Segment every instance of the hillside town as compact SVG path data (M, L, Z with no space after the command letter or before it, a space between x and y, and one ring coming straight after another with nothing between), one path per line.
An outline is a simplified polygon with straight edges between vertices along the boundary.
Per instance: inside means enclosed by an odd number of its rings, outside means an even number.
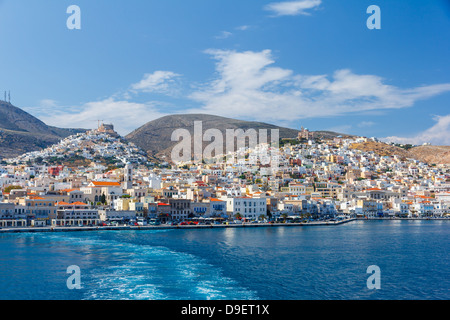
M116 134L112 125L102 125L99 129L72 136L51 147L2 162L0 166L0 227L45 227L77 226L221 224L271 222L279 223L325 221L352 218L375 219L450 218L450 167L446 165L429 165L413 159L407 159L396 156L380 156L372 152L365 152L352 148L353 144L369 139L364 137L344 138L339 136L328 140L320 140L303 127L297 138L280 142L276 170L272 170L266 165L247 156L234 163L206 161L200 163L154 164L147 161L145 153ZM76 156L85 160L89 165L71 165L69 160ZM49 159L65 159L67 164L53 164ZM101 162L99 158L116 159L109 163ZM248 156L253 151L246 149Z
M83 162L88 164L92 161L103 160L110 164L131 162L140 164L147 162L146 153L134 145L133 143L124 141L114 130L113 124L102 124L96 129L70 136L60 141L59 143L38 151L26 153L15 158L8 159L7 163L18 164L26 164L47 162L52 163L70 163Z

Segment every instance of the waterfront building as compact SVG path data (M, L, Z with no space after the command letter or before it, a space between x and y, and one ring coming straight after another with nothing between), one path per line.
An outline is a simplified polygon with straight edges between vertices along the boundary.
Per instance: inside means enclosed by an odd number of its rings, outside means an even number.
M86 198L89 202L97 203L101 201L103 195L104 195L108 203L111 203L118 198L123 195L123 191L122 187L120 183L116 181L91 181L86 188L85 186L79 189L85 194Z
M100 222L98 211L97 209L90 208L89 205L82 202L67 203L65 202L58 202L57 218L51 219L51 223L53 227L62 226L66 226L73 225L77 226L92 225L96 225Z
M27 197L19 199L18 204L26 208L24 213L27 215L28 219L36 221L40 221L39 223L46 225L50 225L50 220L56 218L57 210L56 203L57 202L53 199L46 198L38 196L27 196Z
M239 213L243 217L249 219L257 220L259 216L267 214L267 206L265 197L261 198L253 198L243 196L245 197L226 197L221 200L225 200L227 205L227 214L232 217Z
M14 219L15 217L15 205L12 203L0 203L0 219Z
M123 210L103 209L98 210L99 218L102 221L110 221L108 222L114 221L121 222L132 221L136 220L136 212L131 210Z
M182 221L188 219L188 218L193 216L193 214L191 206L191 200L185 199L177 199L171 198L170 200L169 198L170 212L171 217L173 220Z

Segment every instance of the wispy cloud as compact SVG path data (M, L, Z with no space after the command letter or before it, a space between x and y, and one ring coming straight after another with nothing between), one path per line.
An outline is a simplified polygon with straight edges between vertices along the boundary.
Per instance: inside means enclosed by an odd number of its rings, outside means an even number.
M40 101L40 106L44 108L51 108L57 106L57 102L55 100L49 99L44 99Z
M374 126L376 123L372 121L363 121L357 124L358 129L359 128L365 128Z
M404 137L394 136L383 138L381 139L387 142L392 142L404 144L410 144L417 145L425 143L430 143L434 145L450 145L450 114L443 116L435 116L434 119L436 123L430 128L413 136L408 137Z
M267 4L264 8L265 10L270 11L276 16L287 16L304 15L308 15L311 13L308 11L317 7L321 4L321 0L298 0L300 1L295 1L275 2Z
M351 125L341 125L337 126L331 127L324 129L325 131L329 131L346 134L350 134L352 127Z
M24 109L32 114L51 114L55 112L55 110L58 110L58 105L57 101L50 99L44 99L40 101L39 101L38 105L24 107Z
M131 85L131 89L136 92L161 93L169 95L175 93L175 79L182 75L175 73L171 71L156 71L152 73L145 74L142 80L139 82Z
M241 25L243 26L239 26L234 29L241 31L245 31L249 29L251 27L248 25Z
M80 106L71 106L73 107L61 106L57 107L58 112L47 113L40 117L46 124L60 127L71 128L78 128L91 129L97 127L97 120L102 120L106 123L113 123L117 132L122 135L125 135L149 121L156 119L165 115L158 110L162 103L156 102L138 103L110 98L102 100L86 103Z
M216 68L217 78L205 84L203 88L191 93L190 98L202 104L200 108L189 110L193 112L200 112L216 114L227 116L251 118L262 121L293 121L304 118L313 118L328 117L366 112L410 107L419 100L430 98L441 93L450 91L450 83L403 89L384 83L384 79L375 75L358 75L347 69L337 70L331 75L305 75L295 74L293 70L285 69L273 66L275 62L270 50L238 52L230 50L209 50L207 51L216 61Z
M230 37L231 35L232 37L232 33L227 31L223 31L218 35L214 37L217 39L225 39Z
M183 102L199 106L183 111L189 113L205 113L288 125L305 118L320 118L359 114L411 107L418 101L450 91L450 83L437 84L403 89L386 83L384 79L376 75L364 75L356 74L347 69L338 70L331 74L315 75L304 75L296 73L292 70L278 67L270 50L256 51L211 50L206 51L216 62L215 78L210 81L206 81L195 88L191 86L190 93L184 97ZM137 94L144 92L171 94L183 85L179 74L169 71L156 71L144 75L141 81L130 86L132 94L117 94L102 100L85 103L79 106L61 106L52 100L42 100L40 106L45 114L40 118L48 124L64 127L95 127L97 118L116 124L119 134L126 134L149 121L165 115L168 103L159 101L141 102L133 102ZM450 138L450 116L437 117L437 125L413 139L421 141L436 140L443 135ZM354 129L375 125L372 121L367 120L354 125ZM352 128L348 125L336 129L344 133Z

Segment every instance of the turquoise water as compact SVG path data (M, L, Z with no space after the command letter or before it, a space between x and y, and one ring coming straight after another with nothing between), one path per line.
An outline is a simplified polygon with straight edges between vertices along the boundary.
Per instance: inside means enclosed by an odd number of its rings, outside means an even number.
M449 251L450 247L450 221L356 221L338 226L207 229L197 230L154 230L48 233L0 234L0 299L64 299L71 300L114 299L226 300L241 299L287 300L332 299L450 299ZM81 271L81 289L68 290L66 281L70 274L66 274L67 266L78 265ZM369 276L366 272L369 265L378 265L381 271L381 289L369 290L366 283Z

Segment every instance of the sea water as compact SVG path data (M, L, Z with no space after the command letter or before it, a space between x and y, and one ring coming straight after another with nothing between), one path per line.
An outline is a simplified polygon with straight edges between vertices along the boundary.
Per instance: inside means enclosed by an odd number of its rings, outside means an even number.
M450 247L450 221L355 221L346 224L333 226L233 228L98 231L39 233L0 233L0 299L59 300L224 300L303 300L394 299L398 300L421 299L450 299L449 251ZM69 289L67 267L79 266L81 289ZM377 265L380 271L380 289L369 289L367 267Z

